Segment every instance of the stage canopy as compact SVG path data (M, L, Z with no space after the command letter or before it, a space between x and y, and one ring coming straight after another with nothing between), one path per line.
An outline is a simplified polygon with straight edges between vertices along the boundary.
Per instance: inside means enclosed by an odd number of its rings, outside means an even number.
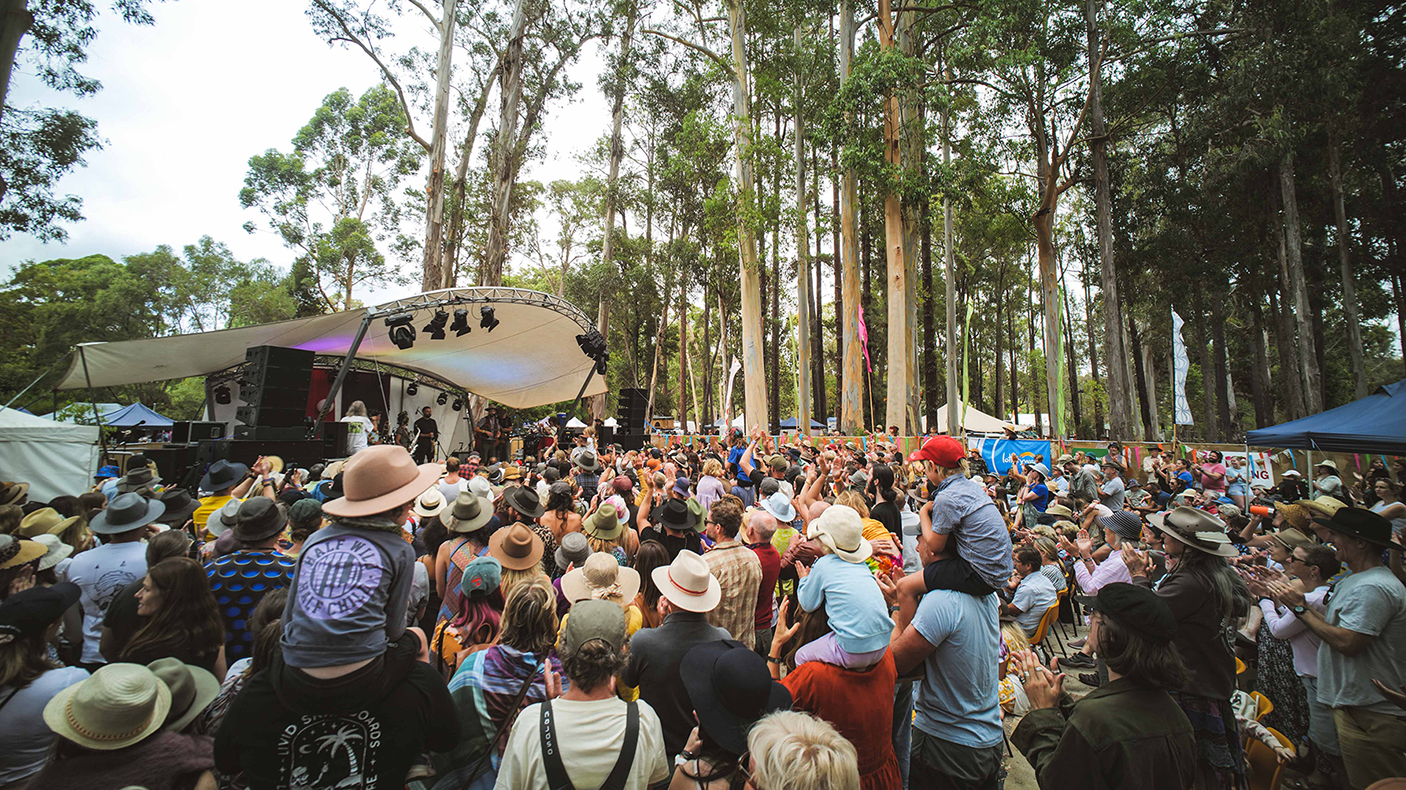
M999 434L1008 428L1014 431L1020 431L1019 427L983 412L967 404L958 402L957 407L958 415L962 422L965 433L980 433ZM950 434L947 422L947 405L938 406L936 433L943 434Z
M575 338L593 328L593 321L575 306L553 295L521 289L480 287L439 290L369 308L239 328L140 340L81 344L58 388L64 390L122 385L215 374L244 364L246 348L264 345L292 347L327 355L346 355L363 320L369 316L372 320L356 355L358 359L373 360L411 370L515 409L575 399L594 362L583 353ZM412 348L400 349L390 341L385 318L411 314L417 337ZM433 340L423 329L441 308L450 315L444 340ZM470 332L460 337L450 327L455 309L467 309ZM481 306L491 306L499 323L491 332L480 327ZM607 389L603 377L595 376L584 395L602 394Z
M1363 399L1294 421L1246 433L1246 444L1261 447L1307 449L1337 452L1406 455L1406 379L1379 387L1376 392Z
M102 414L102 424L108 427L122 428L147 427L168 427L172 426L172 420L137 402L118 410Z

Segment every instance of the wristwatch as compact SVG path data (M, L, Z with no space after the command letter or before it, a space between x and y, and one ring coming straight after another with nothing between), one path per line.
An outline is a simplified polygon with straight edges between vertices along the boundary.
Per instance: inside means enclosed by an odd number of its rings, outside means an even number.
M676 767L679 767L690 761L696 760L699 756L686 751L688 750L682 750L675 758L674 763Z
M1295 616L1300 616L1304 614L1306 610L1304 605L1301 604L1290 607Z

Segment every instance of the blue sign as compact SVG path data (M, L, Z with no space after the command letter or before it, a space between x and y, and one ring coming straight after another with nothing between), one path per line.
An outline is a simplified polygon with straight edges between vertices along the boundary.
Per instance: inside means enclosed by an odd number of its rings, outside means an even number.
M1006 474L1010 468L1012 455L1018 456L1022 464L1035 462L1037 456L1043 456L1047 467L1051 460L1051 445L1050 441L1027 440L983 439L980 446L981 454L989 469L998 474Z

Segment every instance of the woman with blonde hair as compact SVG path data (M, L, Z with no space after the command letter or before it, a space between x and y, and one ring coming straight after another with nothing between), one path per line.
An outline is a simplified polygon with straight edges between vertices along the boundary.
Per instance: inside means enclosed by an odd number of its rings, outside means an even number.
M830 724L810 714L792 711L778 711L762 717L751 729L747 738L747 763L744 767L749 777L747 787L756 790L810 790L815 787L830 790L859 790L860 782L856 748Z
M724 484L725 472L722 464L717 458L710 458L703 463L702 474L697 487L697 497L706 512L711 506L711 504L728 492Z

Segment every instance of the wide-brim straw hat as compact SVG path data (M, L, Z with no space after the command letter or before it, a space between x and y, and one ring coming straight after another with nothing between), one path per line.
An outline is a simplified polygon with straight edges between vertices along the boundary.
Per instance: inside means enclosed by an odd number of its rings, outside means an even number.
M11 535L0 535L0 569L15 567L25 564L41 557L47 552L43 544L28 539L24 539Z
M700 613L712 611L721 601L721 585L703 558L691 550L683 549L669 565L656 567L652 572L652 579L663 596L675 606L685 611Z
M1239 552L1226 534L1224 523L1205 511L1183 506L1166 513L1156 513L1148 516L1147 520L1154 528L1188 546L1201 552L1227 558L1239 556Z
M88 678L61 691L48 701L43 711L44 721L54 733L88 749L110 751L135 744L160 731L171 708L171 692L164 682L145 665L117 663L101 667Z
M590 599L609 600L627 604L633 601L641 586L641 577L636 569L620 566L613 555L601 552L596 552L587 557L582 565L565 574L561 580L562 593L569 602Z
M440 465L432 463L416 465L409 452L398 445L376 445L360 451L347 461L343 475L343 497L323 503L323 510L328 516L353 518L376 515L411 502L437 480L440 474Z
M62 534L68 527L80 520L78 516L63 518L55 509L46 507L35 511L24 517L19 526L13 533L19 537L32 538L42 534L57 535Z
M862 563L872 555L872 546L863 536L863 520L853 508L843 505L832 505L823 512L819 518L812 522L808 531L807 538L818 540L840 559L852 563Z

